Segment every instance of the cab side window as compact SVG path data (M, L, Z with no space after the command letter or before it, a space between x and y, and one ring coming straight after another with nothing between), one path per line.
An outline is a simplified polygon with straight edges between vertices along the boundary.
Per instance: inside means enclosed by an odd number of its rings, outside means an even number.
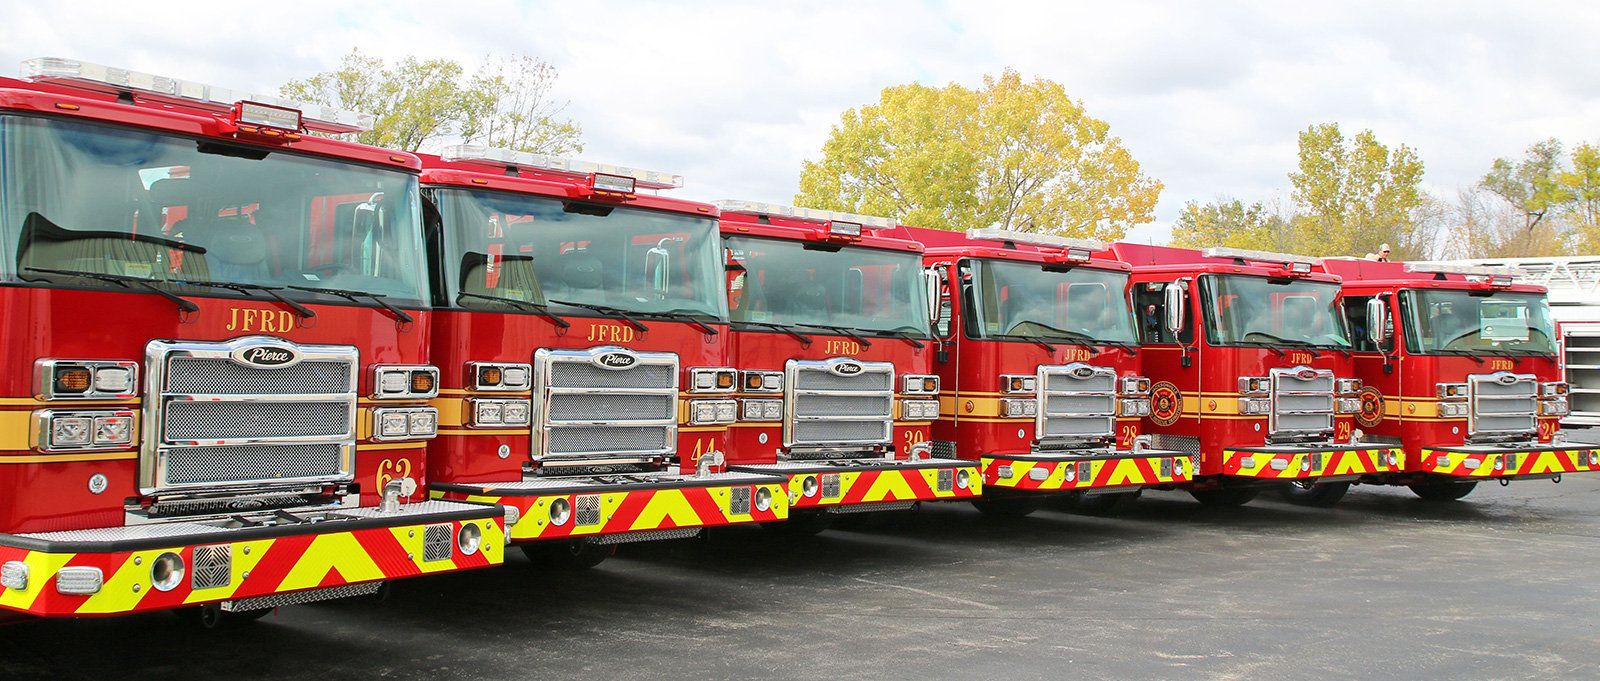
M1165 321L1166 317L1165 288L1171 282L1165 281L1136 282L1132 287L1133 312L1139 327L1140 342L1148 344L1178 344L1191 345L1194 341L1194 327L1192 316L1186 315L1183 326L1176 339L1166 327Z

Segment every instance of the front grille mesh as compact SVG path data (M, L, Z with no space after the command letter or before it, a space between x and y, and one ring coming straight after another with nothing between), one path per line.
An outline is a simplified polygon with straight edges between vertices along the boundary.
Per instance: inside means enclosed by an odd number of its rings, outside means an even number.
M855 362L862 368L858 373L847 375L836 374L833 369L844 361L790 360L786 366L785 396L787 404L784 427L786 445L793 448L824 447L857 450L891 444L893 423L894 377L893 365L886 362Z
M248 438L267 438L347 435L351 404L339 402L287 402L265 403L203 401L174 401L168 403L165 438L171 441L185 441Z
M1522 435L1536 431L1537 390L1536 379L1531 375L1500 374L1472 375L1469 380L1473 416L1471 424L1471 434L1475 436ZM1500 382L1501 377L1511 376L1515 379L1509 384Z
M589 351L540 349L535 355L536 393L543 400L538 427L534 428L535 457L555 464L561 459L653 459L671 454L675 450L678 413L678 357L671 353L635 353L639 360L630 368L621 370L600 368L593 363L593 358L616 348L597 348Z
M175 485L230 484L287 479L317 478L338 475L342 469L343 451L340 445L331 443L282 446L258 445L179 447L167 451L167 482Z
M1310 377L1301 377L1302 369L1273 369L1270 378L1272 397L1271 434L1276 435L1319 435L1333 428L1335 401L1334 395L1335 383L1333 373L1326 369L1314 370Z
M1037 437L1047 448L1051 439L1060 442L1095 440L1112 437L1115 427L1116 401L1115 391L1116 375L1114 369L1078 364L1063 365L1043 365L1038 368L1038 418L1036 423Z
M305 361L290 367L275 369L258 369L215 358L201 357L172 357L169 363L164 392L180 394L250 395L277 394L331 394L351 392L355 389L350 383L350 363L345 361Z

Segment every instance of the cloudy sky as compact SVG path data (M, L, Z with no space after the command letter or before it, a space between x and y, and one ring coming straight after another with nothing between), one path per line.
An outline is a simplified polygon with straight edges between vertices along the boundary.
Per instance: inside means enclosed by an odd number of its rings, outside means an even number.
M1496 156L1515 156L1536 140L1554 136L1570 144L1600 140L1600 5L1592 2L1351 2L1347 3L846 1L766 2L434 2L346 0L317 3L51 2L0 0L0 72L10 75L27 56L63 56L270 94L283 82L333 68L353 46L378 57L444 57L474 64L485 54L530 54L559 68L557 95L584 129L585 158L684 174L687 199L739 198L788 203L795 193L802 159L815 158L841 111L875 101L882 87L910 82L975 84L1006 67L1059 82L1125 141L1146 172L1166 183L1154 223L1134 229L1128 239L1163 241L1186 200L1286 200L1297 131L1317 122L1338 122L1348 135L1370 127L1386 144L1410 144L1426 162L1428 188L1446 195L1477 180Z

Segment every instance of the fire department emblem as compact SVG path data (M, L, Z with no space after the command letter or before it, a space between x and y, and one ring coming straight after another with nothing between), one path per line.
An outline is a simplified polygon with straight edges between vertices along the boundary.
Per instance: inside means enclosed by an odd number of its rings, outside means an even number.
M1356 423L1365 428L1377 427L1382 421L1385 415L1384 400L1382 393L1376 388L1368 386L1359 393L1360 405L1360 411L1355 417Z
M1170 426L1177 422L1182 412L1182 397L1176 386L1172 383L1163 381L1153 385L1151 392L1151 406L1150 419L1156 424L1162 426Z

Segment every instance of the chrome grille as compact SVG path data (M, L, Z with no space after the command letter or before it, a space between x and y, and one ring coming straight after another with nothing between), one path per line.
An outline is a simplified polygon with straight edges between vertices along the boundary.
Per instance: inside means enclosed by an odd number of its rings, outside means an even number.
M1269 435L1274 436L1298 436L1321 435L1332 431L1335 405L1334 391L1335 382L1332 370L1296 367L1272 369L1270 373L1272 408L1269 414Z
M893 365L886 362L863 362L846 358L834 358L826 360L789 360L785 367L784 445L791 448L833 448L862 449L891 444L893 423L894 373ZM845 373L855 367L855 373Z
M228 485L289 479L299 480L335 476L345 467L344 448L337 444L308 444L287 446L252 445L179 447L169 450L165 458L167 483L172 486L207 485Z
M534 356L535 394L541 396L537 422L532 434L534 459L550 463L577 460L610 459L638 460L665 457L677 450L679 358L673 353L627 351L617 347L599 347L586 350L539 349ZM630 368L621 369L599 367L600 358L620 353L637 358Z
M265 488L353 481L358 353L356 347L341 345L302 345L271 337L253 336L221 342L153 341L146 346L146 394L140 476L141 493L150 495L176 491L261 491ZM294 360L279 366L257 366L240 359L263 347L291 355Z
M167 442L174 442L202 440L315 437L341 436L347 434L351 405L343 402L286 402L258 404L241 402L194 401L173 401L168 403L164 437Z
M1037 368L1038 412L1036 419L1036 437L1044 448L1075 442L1108 438L1114 435L1116 407L1116 374L1114 369L1078 363L1065 365L1042 365Z
M231 582L231 547L228 543L195 547L191 575L191 589L214 588L228 586Z
M1476 374L1468 377L1470 405L1469 436L1497 438L1526 436L1536 432L1537 380L1533 374L1513 374L1506 371L1492 374Z

